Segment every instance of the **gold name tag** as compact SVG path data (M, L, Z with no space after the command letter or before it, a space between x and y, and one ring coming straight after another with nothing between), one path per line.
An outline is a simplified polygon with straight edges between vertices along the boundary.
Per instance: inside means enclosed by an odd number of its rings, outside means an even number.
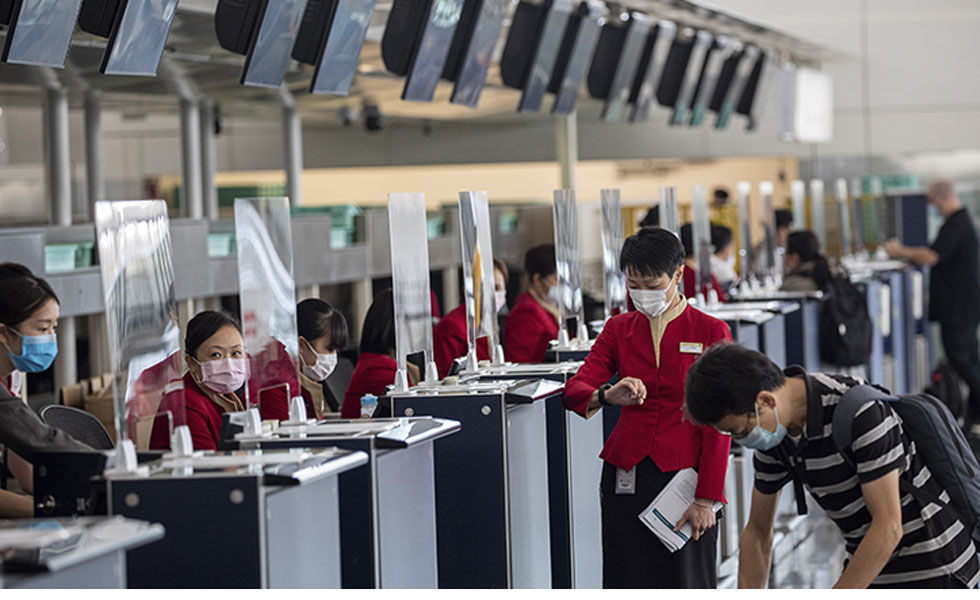
M701 354L703 351L703 346L701 343L681 342L680 345L680 353L697 354Z

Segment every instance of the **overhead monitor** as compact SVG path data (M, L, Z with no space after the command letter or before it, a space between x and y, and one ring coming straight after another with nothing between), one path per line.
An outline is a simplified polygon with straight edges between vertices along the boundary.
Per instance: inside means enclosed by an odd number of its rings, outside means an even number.
M388 70L407 77L401 98L405 100L427 102L431 101L443 71L452 40L462 13L463 0L394 0L382 41L382 57Z
M818 143L831 141L833 134L833 86L831 78L822 72L800 67L795 70L793 130L796 141L806 143Z
M261 87L278 88L282 84L308 0L219 0L215 12L215 27L219 44L227 50L245 55L246 59L240 82L244 85Z
M629 119L634 122L643 121L648 119L655 100L655 94L664 71L667 57L677 32L676 24L669 21L660 21L649 33L644 47L630 99L633 109Z
M101 73L113 75L155 76L179 0L162 0L154 2L135 0L83 0L78 22L81 29L91 34L109 38L100 69Z
M713 35L706 31L698 31L694 38L690 56L681 82L670 123L674 125L680 125L686 119L691 108L697 83L704 68L713 42Z
M509 4L509 0L467 0L464 5L461 18L456 30L442 75L444 79L455 82L450 102L476 108L485 83L494 49L501 32Z
M671 108L676 104L690 57L694 46L694 29L684 28L677 32L672 42L665 61L663 71L656 89L656 99L660 105Z
M638 74L638 67L652 24L648 16L638 13L631 13L630 17L618 30L622 33L613 35L622 39L619 53L613 51L601 57L598 47L589 73L591 84L592 74L596 69L607 70L613 74L605 97L606 101L601 116L604 121L619 121L624 119L628 111L628 105L635 80ZM608 24L603 27L604 31L612 25ZM600 46L604 37L600 34Z
M574 14L570 16L548 91L556 95L551 114L568 114L573 111L600 31L600 22L605 11L605 5L595 0L586 0L579 5Z
M316 94L348 95L354 77L370 23L376 0L308 0L304 15L292 53L293 59L315 66L309 92Z
M726 61L721 80L710 105L711 110L717 113L715 128L722 129L726 127L735 108L744 91L746 85L754 68L759 52L758 48L754 46L746 46L739 52L734 54ZM725 85L726 72L730 72L730 82Z
M736 112L747 117L748 121L747 130L754 130L757 125L757 121L754 116L753 110L757 103L757 98L760 94L764 83L766 65L769 59L769 53L765 52L759 54L747 79L741 95L736 104Z
M731 38L719 36L714 42L707 56L694 93L691 109L690 126L697 126L701 125L715 91L719 84L723 67L732 53L733 47Z
M4 24L8 25L2 56L2 60L7 63L60 68L64 67L82 0L12 0L9 10L9 16Z
M515 11L500 65L504 85L523 90L518 112L531 112L539 110L545 93L549 85L572 9L572 0L552 0L549 4L543 5L521 2Z

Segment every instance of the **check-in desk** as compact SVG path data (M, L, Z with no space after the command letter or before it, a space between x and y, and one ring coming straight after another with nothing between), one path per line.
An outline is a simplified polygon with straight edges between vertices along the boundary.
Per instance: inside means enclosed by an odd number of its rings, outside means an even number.
M723 304L706 309L702 309L706 314L724 321L729 325L733 341L751 349L765 353L775 362L781 365L785 364L785 322L781 315L777 315L766 311L743 309L735 305L728 307Z
M730 304L751 305L761 302L777 302L780 306L773 311L785 311L786 365L802 365L808 372L817 372L821 371L819 331L819 314L823 293L818 291L812 292L786 292L782 291L741 294L731 297ZM787 302L799 305L799 310L788 310L784 307Z
M553 345L546 351L543 363L556 363L572 361L583 361L591 350L594 340L567 345Z
M597 487L601 476L602 462L599 456L606 438L601 414L587 420L564 408L561 395L546 399L547 442L551 532L552 587L558 589L575 588L600 589L602 582L601 514ZM564 363L487 366L475 372L461 374L462 379L486 381L512 379L526 380L545 379L565 383L577 372L582 362L562 362Z
M902 271L903 280L904 314L904 328L906 333L907 385L909 393L917 393L929 386L932 367L934 363L931 344L930 327L925 301L929 284L929 269L922 267L911 267Z
M909 269L905 263L894 261L872 261L849 263L852 280L865 291L868 307L873 329L872 352L868 367L868 378L873 383L879 383L895 393L905 393L909 390L907 377L909 360L907 332L905 272Z
M550 517L548 490L548 469L546 404L549 398L561 397L563 383L540 380L476 382L460 385L421 385L404 392L392 392L379 400L379 410L388 411L395 417L427 415L451 419L461 423L461 433L437 440L435 444L437 527L438 531L439 587L446 588L551 588Z
M364 452L332 448L312 451L212 452L189 458L161 459L148 464L149 474L106 475L105 480L108 513L163 524L167 532L164 540L130 552L127 558L128 585L137 588L337 588L341 587L340 535L338 475L367 463L368 457Z
M0 524L0 588L29 589L123 589L127 588L126 569L126 555L128 551L161 539L166 532L161 524L121 518L85 517L73 519L51 519L13 520Z
M342 581L344 588L363 588L432 589L438 586L435 492L434 447L435 441L461 430L458 421L425 417L395 419L345 420L323 422L310 425L280 425L276 431L261 437L236 436L241 449L283 449L336 447L365 453L370 460L364 465L339 474Z

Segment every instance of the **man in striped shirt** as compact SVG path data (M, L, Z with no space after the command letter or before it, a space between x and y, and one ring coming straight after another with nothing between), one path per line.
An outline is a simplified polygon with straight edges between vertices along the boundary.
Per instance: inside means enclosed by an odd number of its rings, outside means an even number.
M835 588L975 588L980 580L980 563L970 530L950 508L933 502L925 503L899 489L900 477L945 504L950 498L931 475L894 410L883 401L870 401L861 408L852 423L852 446L839 451L832 438L833 413L844 392L864 381L840 375L807 374L801 367L790 367L783 372L763 354L730 343L709 349L689 370L686 391L687 411L695 421L712 425L754 452L755 483L749 521L742 535L739 558L739 587L764 587L770 567L774 520L781 488L796 478L843 531L849 560Z

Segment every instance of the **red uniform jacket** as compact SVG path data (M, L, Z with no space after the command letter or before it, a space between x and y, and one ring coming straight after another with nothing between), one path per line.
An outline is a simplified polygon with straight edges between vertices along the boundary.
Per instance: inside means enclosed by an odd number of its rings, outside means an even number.
M696 294L697 273L695 269L686 266L683 275L684 295L690 298L694 298ZM711 277L711 287L715 290L718 295L719 301L724 302L728 302L728 297L713 274ZM705 286L701 291L706 301L709 287Z
M190 428L194 450L216 450L220 438L221 416L227 411L210 399L200 388L189 372L181 379L182 383L175 382L168 386L168 392L163 396L153 425L149 449L155 450L170 450L170 436L169 421L164 412L172 411L174 427L185 424ZM179 409L182 402L185 410Z
M261 353L250 360L249 398L252 403L258 398L260 414L263 420L273 420L286 421L289 417L289 397L302 394L295 365L286 350L285 346L277 341L269 343ZM307 406L308 419L316 417Z
M517 363L541 363L551 341L558 338L559 328L556 318L541 306L528 291L518 297L507 319L504 338L505 360Z
M365 352L361 353L344 397L341 413L343 419L353 419L360 418L361 412L361 398L367 394L381 396L389 385L393 384L397 370L397 364L394 359L386 355Z
M136 424L139 420L156 414L167 384L180 379L182 368L182 353L177 351L158 363L144 370L136 381L131 395L127 403L127 431L130 438L135 440Z
M700 354L680 352L682 343L700 344L702 350L721 340L731 340L727 324L688 306L683 313L666 325L660 347L660 367L657 369L650 320L635 310L609 319L577 374L567 383L563 401L566 408L585 417L591 394L615 375L640 379L646 387L647 397L643 405L623 407L621 415L600 456L616 467L628 470L649 456L662 472L670 472L692 467L698 469L697 497L725 502L723 492L731 439L709 426L697 426L683 419L684 388L687 370Z
M444 377L448 374L455 359L465 356L468 350L466 319L466 308L464 303L445 315L434 328L433 336L434 357L440 377ZM490 360L488 341L485 337L477 339L477 360Z

